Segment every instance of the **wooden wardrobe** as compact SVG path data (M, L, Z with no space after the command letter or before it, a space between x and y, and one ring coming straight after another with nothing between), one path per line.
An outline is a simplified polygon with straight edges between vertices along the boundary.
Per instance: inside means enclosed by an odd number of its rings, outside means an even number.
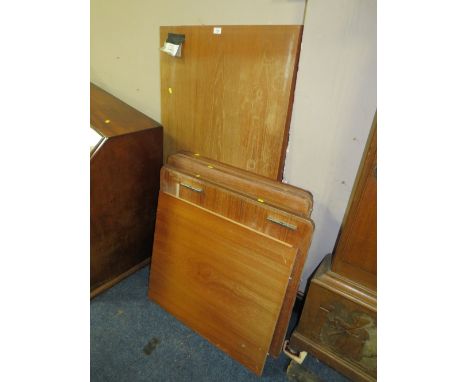
M370 134L349 204L347 213L333 255L328 255L323 261L310 283L298 326L293 333L290 342L291 349L298 351L307 351L352 379L358 381L375 381L377 374L377 124L375 115Z

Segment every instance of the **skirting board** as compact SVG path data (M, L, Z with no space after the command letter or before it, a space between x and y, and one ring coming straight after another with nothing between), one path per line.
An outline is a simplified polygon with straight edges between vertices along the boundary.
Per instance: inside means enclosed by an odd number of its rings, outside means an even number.
M90 298L92 299L118 283L129 276L150 263L151 258L149 257L118 276L105 283L91 291Z

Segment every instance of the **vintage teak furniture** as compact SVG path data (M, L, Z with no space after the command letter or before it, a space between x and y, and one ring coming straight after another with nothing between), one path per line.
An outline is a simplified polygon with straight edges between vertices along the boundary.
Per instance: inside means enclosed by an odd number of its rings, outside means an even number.
M181 57L173 57L165 53L160 52L161 88L161 116L164 127L165 158L181 150L188 150L273 179L281 180L287 143L302 32L302 25L269 25L251 26L220 25L216 26L160 26L160 41L161 47L170 33L185 35Z
M377 128L375 115L373 125L344 222L333 256L326 256L310 283L298 326L293 333L290 342L290 348L296 351L308 351L355 381L375 381L377 374L377 256L377 220Z
M150 275L149 296L168 311L257 374L261 374L267 354L278 355L281 350L314 227L309 217L313 199L308 192L205 158L185 152L171 156L161 171L161 183L152 263ZM299 213L295 214L282 207L287 206L288 197L301 208Z
M163 138L161 125L93 84L91 84L91 126L103 137L91 151L90 166L91 258L91 298L148 263L151 255L159 184L159 173L162 163Z

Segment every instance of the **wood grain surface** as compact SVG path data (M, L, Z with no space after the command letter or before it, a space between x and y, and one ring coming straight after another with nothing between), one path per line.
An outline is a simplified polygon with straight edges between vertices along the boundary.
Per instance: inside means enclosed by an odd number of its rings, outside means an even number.
M213 34L213 26L160 26L161 47L170 32L186 35L181 58L176 58L160 52L162 122L165 128L165 157L180 150L187 150L275 179L281 179L289 130L289 122L294 89L302 30L300 25L262 26L222 26L222 34Z
M377 117L375 116L365 152L350 201L349 206L335 251L332 267L333 271L375 290L377 286Z
M310 218L313 206L313 197L311 193L300 188L274 180L265 177L209 158L204 157L198 154L186 151L181 151L168 157L167 164L188 173L209 181L215 182L220 185L238 192L240 191L254 199L260 199L267 203L291 212L297 215Z
M270 355L277 357L281 352L298 289L300 284L303 267L306 260L314 229L314 223L309 219L295 215L271 205L257 201L242 194L220 186L216 183L189 175L167 164L161 169L161 191L171 194L247 226L255 230L287 243L299 249L295 260L290 280L270 348ZM295 227L293 230L280 224L285 223Z
M157 219L149 286L149 296L170 313L258 375L262 372L282 303L297 250L288 244L257 232L198 206L160 191L158 206Z
M159 123L152 119L92 83L90 85L90 123L99 133L105 137L110 137L162 126Z
M159 171L162 165L162 128L159 124L95 86L91 84L91 123L96 127L102 127L101 131L106 137L97 149L93 150L90 161L90 265L91 297L101 292L134 271L151 256L159 183ZM111 122L105 123L108 118Z
M160 190L195 204L270 236L299 248L305 242L309 241L313 226L313 222L309 219L291 213L275 206L249 197L241 192L237 192L221 186L215 182L193 176L167 164L161 169L160 176L161 181ZM281 223L292 225L294 229L281 225Z
M339 371L354 381L376 381L377 367L377 297L375 292L335 273L330 270L330 254L324 260L311 281L298 325L292 334L289 346L296 351L307 351Z
M162 164L162 132L160 128L156 128L109 138L93 156L90 163L90 202L91 224L90 238L91 242L91 291L118 276L151 256L159 183L159 170Z
M297 329L292 336L290 345L294 350L307 351L339 371L354 381L376 381L377 367L376 341L377 323L377 313L360 304L337 295L334 291L317 284L311 284L303 310L299 325Z
M377 194L377 118L375 114L373 123L349 203L342 230L338 239L331 264L329 255L324 259L311 281L298 325L291 336L290 345L296 351L307 351L355 381L377 381L377 295L376 291L377 271L376 267L377 257L377 234L376 230Z

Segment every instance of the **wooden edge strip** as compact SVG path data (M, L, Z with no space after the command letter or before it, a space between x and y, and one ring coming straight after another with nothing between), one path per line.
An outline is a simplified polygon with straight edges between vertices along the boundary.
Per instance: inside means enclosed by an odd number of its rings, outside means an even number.
M90 298L92 299L118 283L129 276L150 263L152 257L148 257L148 258L139 263L116 277L108 281L96 288L91 291Z

